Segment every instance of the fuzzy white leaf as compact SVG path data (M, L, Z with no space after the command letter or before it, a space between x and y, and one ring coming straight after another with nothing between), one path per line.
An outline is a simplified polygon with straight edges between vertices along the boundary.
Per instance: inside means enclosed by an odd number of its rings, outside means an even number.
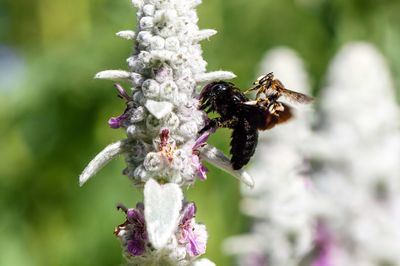
M209 38L217 33L217 31L212 29L205 29L197 32L197 34L193 37L193 41L195 42L198 42Z
M105 148L99 153L96 156L87 166L83 171L80 176L79 179L80 186L82 186L87 180L93 176L103 167L109 162L115 158L123 152L123 141L119 141L117 142L109 145Z
M251 188L255 187L254 186L254 181L252 177L245 171L243 169L237 170L235 170L232 168L230 160L225 156L223 152L214 147L210 145L206 145L201 149L200 154L201 158L209 162L219 168L225 171L238 179Z
M130 30L123 30L125 31L120 31L116 33L117 36L124 39L129 40L133 40L135 37L135 32Z
M146 183L144 189L145 220L149 239L154 248L161 249L166 245L171 236L177 228L180 215L180 211L182 207L183 193L178 184L172 183L161 185L153 179L149 179Z
M200 0L190 0L188 1L190 8L194 8L200 4L201 4L202 1Z
M216 266L216 264L209 260L205 258L200 259L196 260L193 264L193 266Z
M120 80L126 81L131 80L131 73L127 71L121 70L106 70L97 73L94 78L97 79L103 79L115 81L122 81Z
M237 76L233 73L228 71L212 71L214 72L210 72L196 75L195 77L195 81L198 83L208 83L217 80L227 80L235 78Z
M160 119L162 118L171 112L173 108L173 105L169 102L164 102L166 101L160 102L152 100L147 100L145 104L146 107L151 114L158 119Z
M143 0L132 0L132 2L133 6L137 8L137 9L141 9L143 5L144 5Z

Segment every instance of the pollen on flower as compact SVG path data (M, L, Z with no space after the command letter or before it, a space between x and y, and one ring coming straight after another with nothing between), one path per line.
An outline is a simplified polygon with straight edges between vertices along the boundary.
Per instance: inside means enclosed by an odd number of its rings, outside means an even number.
M167 129L163 129L160 134L160 141L159 150L162 156L164 156L170 163L173 159L174 154L175 150L175 146L174 143L169 141L169 130Z

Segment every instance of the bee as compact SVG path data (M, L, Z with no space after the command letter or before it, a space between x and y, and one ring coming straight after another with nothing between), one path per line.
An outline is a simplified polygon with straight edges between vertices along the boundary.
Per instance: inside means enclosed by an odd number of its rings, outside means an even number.
M246 94L252 91L257 91L256 96L256 100L260 101L263 94L266 100L271 101L275 101L282 96L291 102L296 103L307 104L312 102L313 98L307 95L287 89L280 80L274 78L273 72L268 73L268 74L261 76L254 82L252 87L244 92Z
M200 134L212 128L218 128L222 127L232 129L230 146L231 162L233 169L238 170L248 163L255 151L258 141L258 130L267 130L272 128L276 125L290 120L293 116L292 108L288 105L277 100L283 96L295 102L302 103L307 103L312 101L312 97L286 89L280 81L274 78L272 72L261 77L253 83L253 87L244 93L232 83L223 81L212 82L204 87L199 97L200 105L199 109L203 110L207 113L214 112L218 113L219 117L210 120L199 132ZM245 94L246 92L257 90L256 99L251 101Z

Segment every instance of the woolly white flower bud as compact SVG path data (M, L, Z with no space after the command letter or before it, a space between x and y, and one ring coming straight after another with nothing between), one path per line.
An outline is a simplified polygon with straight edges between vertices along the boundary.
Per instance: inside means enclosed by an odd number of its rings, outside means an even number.
M152 57L152 53L151 53L147 51L142 51L138 54L137 59L137 60L146 65L149 65L151 62L153 58ZM150 38L150 44L153 39L153 38L154 37Z
M178 51L178 50L180 46L180 44L178 38L174 37L170 37L165 40L165 48L168 50L174 51Z
M144 182L145 182L151 178L151 174L147 171L143 165L138 165L140 166L136 167L133 173L133 177L135 181Z
M160 94L160 87L158 83L153 79L148 79L144 81L142 85L142 91L145 97L150 98L159 98Z
M154 172L156 171L160 171L164 166L163 158L161 154L157 152L149 152L146 156L144 161L143 164L144 168L148 171Z
M157 36L153 36L151 40L150 45L151 49L155 50L159 50L164 49L165 44L165 40L161 37Z
M133 6L139 9L142 8L143 4L143 0L133 0L131 1L133 5Z
M147 129L151 131L152 132L158 132L161 127L160 120L156 118L152 115L148 115L150 116L147 116L146 123Z
M144 107L142 106L140 106L136 108L132 111L132 114L130 118L130 122L133 123L137 123L143 121L146 117L146 112Z
M154 72L155 80L160 83L160 84L173 79L174 72L172 68L172 67L166 64L162 64L159 68L155 69L154 68Z
M171 81L168 81L161 84L160 89L160 95L162 99L169 100L173 100L176 95L177 95L178 91L178 87L175 82Z
M132 71L137 72L141 72L143 71L145 67L145 63L143 61L139 60L137 60L137 56L131 56L133 57L129 57L127 60L128 65Z
M154 15L155 9L154 5L148 4L147 4L143 6L142 11L145 16L152 16Z
M149 16L142 17L139 22L139 27L143 30L152 28L154 25L153 18Z
M139 162L143 160L148 152L150 151L150 146L144 142L140 140L133 140L129 145L128 147L129 151L132 155L130 158L132 158L134 161Z
M199 129L196 122L192 121L190 121L188 122L183 124L179 127L179 131L184 137L188 138L192 138L192 139L196 136Z
M152 34L150 32L146 31L140 31L137 35L137 40L141 45L145 46L149 46L151 42Z
M173 99L174 103L178 106L182 106L186 104L189 100L187 94L183 93L177 93ZM191 113L195 116L196 116L196 113L199 114L196 112Z
M178 117L174 112L170 112L165 118L165 120L164 120L167 127L172 131L178 128L180 121Z
M178 15L176 10L174 9L167 9L165 12L165 18L166 22L173 23L177 20Z
M127 131L126 131L128 136L133 139L140 138L146 137L145 136L145 128L143 126L139 125L131 125L127 127Z

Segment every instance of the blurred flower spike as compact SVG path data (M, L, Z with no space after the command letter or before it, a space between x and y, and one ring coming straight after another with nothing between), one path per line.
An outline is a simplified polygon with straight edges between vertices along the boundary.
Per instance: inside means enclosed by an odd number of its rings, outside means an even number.
M314 243L315 247L314 246L315 252L315 256L313 259L311 266L328 266L332 265L332 252L334 248L334 241L332 232L328 228L322 221L318 221L316 226Z

